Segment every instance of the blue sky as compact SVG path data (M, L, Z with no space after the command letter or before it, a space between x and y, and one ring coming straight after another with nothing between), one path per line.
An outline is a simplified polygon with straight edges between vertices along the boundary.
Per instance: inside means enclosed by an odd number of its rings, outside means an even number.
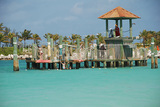
M53 34L57 33L63 36L69 36L72 34L79 34L83 36L90 34L94 34L101 33L105 36L105 21L100 19L98 19L98 17L107 12L119 6L141 17L141 19L136 19L132 22L137 24L133 26L133 36L138 36L140 32L144 29L149 30L160 31L160 13L159 15L160 7L160 0L0 0L0 23L2 23L13 30L14 29L18 32L22 32L24 29L31 30L32 33L36 33L40 35L41 38L45 33L53 33ZM125 31L129 30L129 22L130 21L127 20L123 21L123 30ZM110 21L109 24L109 28L114 28L115 21ZM123 36L129 36L129 32L125 32Z

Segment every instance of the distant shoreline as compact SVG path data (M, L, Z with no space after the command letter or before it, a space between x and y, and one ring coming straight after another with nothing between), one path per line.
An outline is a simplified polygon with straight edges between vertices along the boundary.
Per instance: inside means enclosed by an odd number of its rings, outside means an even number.
M0 56L0 60L13 60L13 56L14 55L10 54L7 56L5 56L1 54ZM25 60L27 58L32 58L32 55L18 55L18 60Z

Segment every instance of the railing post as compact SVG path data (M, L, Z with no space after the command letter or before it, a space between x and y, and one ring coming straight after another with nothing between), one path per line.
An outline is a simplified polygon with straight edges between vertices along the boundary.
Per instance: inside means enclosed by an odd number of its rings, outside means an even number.
M80 56L80 41L78 37L77 40L77 54L79 56L77 56L79 60Z
M87 60L88 58L88 40L89 39L85 38L85 56Z
M99 39L98 37L96 42L97 46L97 59L99 59Z
M59 51L60 59L61 61L62 57L62 36L60 36L59 41L59 50L60 52Z
M53 50L54 52L53 48L54 50L53 45L53 38L50 39L51 47L51 58L53 61L54 53Z
M51 49L50 45L51 45L50 39L50 35L47 35L48 48L48 60L51 60L51 50L50 47Z

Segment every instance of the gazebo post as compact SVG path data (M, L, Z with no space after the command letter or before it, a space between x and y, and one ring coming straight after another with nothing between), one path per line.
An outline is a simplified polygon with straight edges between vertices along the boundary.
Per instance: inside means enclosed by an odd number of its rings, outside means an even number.
M106 36L108 39L108 19L106 19Z
M130 37L132 37L132 19L129 19L130 25Z
M120 37L123 37L123 33L122 22L122 17L120 20Z
M118 27L118 19L116 19L116 24Z

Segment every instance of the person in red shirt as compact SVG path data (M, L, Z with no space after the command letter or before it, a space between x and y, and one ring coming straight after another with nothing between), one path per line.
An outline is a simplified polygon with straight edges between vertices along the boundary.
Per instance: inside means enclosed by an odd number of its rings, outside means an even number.
M115 24L115 31L116 37L120 36L120 34L118 26Z

